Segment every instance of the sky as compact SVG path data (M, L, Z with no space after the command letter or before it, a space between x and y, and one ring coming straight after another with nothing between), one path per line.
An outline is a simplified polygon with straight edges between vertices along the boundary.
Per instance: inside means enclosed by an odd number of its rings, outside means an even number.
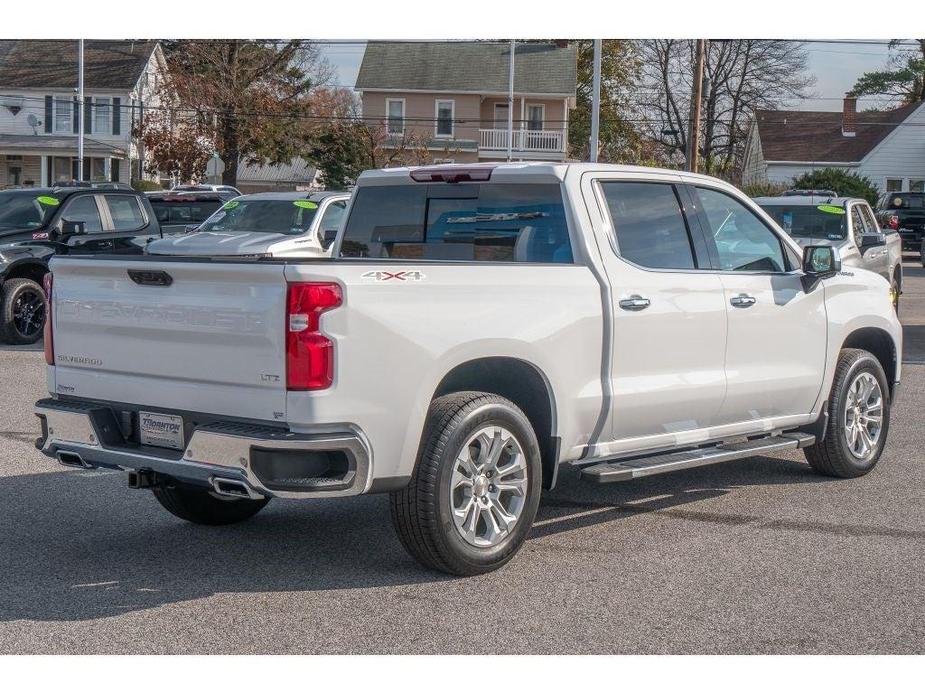
M812 89L813 95L820 98L807 100L795 107L806 110L841 110L841 99L863 72L885 68L889 54L886 46L877 44L867 45L836 43L813 43L806 46L808 54L808 71L816 77L816 83ZM337 44L323 46L323 53L338 72L337 84L348 87L354 86L363 54L363 44ZM876 100L868 101L859 102L859 109L877 104Z

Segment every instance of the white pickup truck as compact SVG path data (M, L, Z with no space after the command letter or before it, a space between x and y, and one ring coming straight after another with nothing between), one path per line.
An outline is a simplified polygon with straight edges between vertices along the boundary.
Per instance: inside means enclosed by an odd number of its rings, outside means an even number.
M245 520L274 498L317 498L390 492L393 523L405 548L426 566L463 576L488 571L506 564L528 536L543 490L554 486L559 468L569 463L591 482L613 482L756 455L802 448L815 472L848 479L872 470L887 440L891 399L900 376L901 332L886 279L859 268L845 273L831 244L801 248L754 203L723 181L682 172L596 164L505 164L391 169L362 174L331 258L242 260L165 257L112 258L65 256L52 260L51 311L45 342L50 396L35 405L43 428L37 447L67 465L129 470L129 486L150 489L169 512L194 523L219 524Z

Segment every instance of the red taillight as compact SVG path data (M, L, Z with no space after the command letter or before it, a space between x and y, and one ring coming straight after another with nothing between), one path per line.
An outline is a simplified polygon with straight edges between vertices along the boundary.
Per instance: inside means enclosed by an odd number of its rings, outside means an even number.
M292 390L315 390L330 387L333 381L334 365L334 344L329 338L320 332L319 325L321 314L342 304L341 287L335 283L290 283L288 287L287 322L287 389Z
M47 365L54 365L53 328L53 311L52 306L53 276L51 272L44 274L43 281L43 286L47 301L47 308L43 332L44 354Z
M899 219L898 215L889 215L888 222L888 226L894 230L898 230L899 226Z

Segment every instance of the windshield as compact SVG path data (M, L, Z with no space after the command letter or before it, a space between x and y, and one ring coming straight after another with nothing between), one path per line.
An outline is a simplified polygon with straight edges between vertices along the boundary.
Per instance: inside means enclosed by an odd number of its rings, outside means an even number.
M149 199L159 223L164 224L189 224L198 223L204 221L222 205L219 200L211 201L182 200L178 201L158 199Z
M226 203L200 226L199 231L224 232L256 232L298 235L304 233L309 229L318 209L318 205L305 199L291 200L244 199L231 200Z
M58 198L48 195L37 195L35 191L0 191L0 230L20 229L32 229L42 226L53 214L60 202Z
M792 237L832 240L833 241L845 239L847 235L845 207L829 205L797 205L775 204L773 205L761 205L762 209L766 212Z

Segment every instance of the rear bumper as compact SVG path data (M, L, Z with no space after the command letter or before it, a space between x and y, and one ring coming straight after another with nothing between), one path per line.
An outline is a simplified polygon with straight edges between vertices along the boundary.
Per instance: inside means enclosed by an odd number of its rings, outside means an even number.
M90 468L101 467L126 470L149 471L185 482L216 488L216 481L229 480L242 483L255 495L298 499L357 495L366 491L370 475L370 456L364 440L354 431L333 434L307 435L257 425L217 422L195 427L183 452L126 443L111 409L95 403L44 399L36 402L35 413L42 423L42 433L35 443L39 450L67 465Z

